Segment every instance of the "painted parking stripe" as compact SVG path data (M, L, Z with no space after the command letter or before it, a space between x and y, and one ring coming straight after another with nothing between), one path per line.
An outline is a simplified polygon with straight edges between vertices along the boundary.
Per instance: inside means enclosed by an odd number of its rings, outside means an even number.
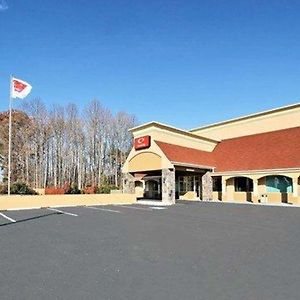
M131 209L142 210L151 211L153 210L149 207L145 208L132 206L118 205L118 207L122 207Z
M166 209L166 207L160 207L156 206L154 207L150 207L151 209L162 210Z
M11 208L6 210L9 211L20 211L23 210L21 211L26 210L30 210L41 209L41 207L27 207L21 208L23 207L19 208Z
M63 207L65 208L68 207L78 207L78 205L76 204L72 205L64 205ZM62 207L61 205L53 205L55 206L51 206L51 208L57 208Z
M105 211L117 213L123 213L121 212L116 210L108 209L101 208L97 207L90 206L86 206L84 207L96 210Z
M17 221L9 217L2 213L0 213L1 216L6 219L14 223Z
M74 213L67 212L60 210L52 208L47 208L47 210L55 211L56 212L67 215L74 216L79 216L76 214L72 214Z

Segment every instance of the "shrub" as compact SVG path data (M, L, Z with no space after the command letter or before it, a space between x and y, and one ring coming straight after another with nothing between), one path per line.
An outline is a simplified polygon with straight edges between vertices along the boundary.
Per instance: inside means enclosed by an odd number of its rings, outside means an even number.
M65 189L63 188L48 187L46 188L45 189L45 195L58 195L65 194Z
M97 189L96 187L92 186L87 186L88 187L85 187L83 192L85 193L83 194L95 194Z
M101 186L96 189L96 193L99 194L109 194L111 190L114 190L119 188L113 185L103 185Z
M71 186L70 186L68 190L67 189L66 194L81 194L81 191L79 190L77 185L75 184Z
M18 182L17 183L13 183L11 186L11 194L18 195L37 195L37 193L32 189L24 183ZM7 186L6 188L6 193L7 191Z
M0 194L7 194L7 185L3 184L4 185L0 185Z

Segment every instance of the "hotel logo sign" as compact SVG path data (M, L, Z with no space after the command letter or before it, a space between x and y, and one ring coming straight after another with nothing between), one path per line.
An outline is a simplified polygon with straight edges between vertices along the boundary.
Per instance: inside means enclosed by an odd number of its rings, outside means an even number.
M151 137L149 136L142 136L144 137L139 137L134 139L134 146L135 150L139 150L149 148L151 144Z

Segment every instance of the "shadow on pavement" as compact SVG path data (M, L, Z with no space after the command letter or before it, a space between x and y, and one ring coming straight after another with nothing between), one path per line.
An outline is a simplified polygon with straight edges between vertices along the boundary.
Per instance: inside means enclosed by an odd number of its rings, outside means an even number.
M14 225L20 223L34 220L50 216L55 215L60 215L64 213L56 212L52 212L54 213L50 213L46 214L33 217L20 220L19 220L15 222L8 222L0 225L0 227L8 226L10 225Z

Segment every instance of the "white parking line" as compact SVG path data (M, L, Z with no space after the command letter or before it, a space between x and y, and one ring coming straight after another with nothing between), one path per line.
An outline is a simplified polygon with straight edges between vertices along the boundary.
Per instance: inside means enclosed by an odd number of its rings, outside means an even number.
M166 209L166 207L160 207L156 206L154 207L150 207L151 209L162 210Z
M23 208L11 208L6 210L9 211L15 211L26 210L30 210L41 209L41 207L25 207Z
M152 209L148 207L146 208L132 206L118 205L116 206L121 207L132 209L141 210L152 211Z
M67 212L52 208L47 208L47 210L49 210L61 213L67 215L73 216L77 216L79 215Z
M17 221L9 217L2 213L0 213L1 216L6 219L14 223Z
M72 205L64 205L63 207L65 208L68 207L78 207L78 205L74 205L76 204ZM55 205L50 207L54 208L57 208L62 207L61 205Z
M122 212L116 210L108 209L101 208L97 207L89 206L84 206L84 207L96 210L107 211L109 212L122 213Z

